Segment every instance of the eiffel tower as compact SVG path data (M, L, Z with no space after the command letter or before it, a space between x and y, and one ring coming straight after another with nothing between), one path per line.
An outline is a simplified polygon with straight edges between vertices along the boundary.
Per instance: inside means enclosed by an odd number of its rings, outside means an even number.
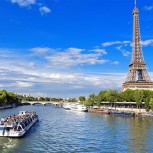
M133 10L133 37L132 50L132 54L131 63L129 64L129 68L127 76L125 81L122 86L122 91L126 91L124 90L129 89L135 90L137 89L146 90L153 90L153 83L150 78L147 71L145 62L144 61L141 44L140 34L139 19L138 14L139 16L139 11L137 7L136 6L136 0L135 1L135 6Z

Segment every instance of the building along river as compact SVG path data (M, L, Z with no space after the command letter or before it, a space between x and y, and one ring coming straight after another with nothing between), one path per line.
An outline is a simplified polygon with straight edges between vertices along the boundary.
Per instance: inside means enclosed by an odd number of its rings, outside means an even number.
M125 152L134 153L153 153L153 119L151 118L125 117L109 115L104 115L89 113L71 111L60 108L55 107L50 105L46 106L36 105L38 106L23 106L15 108L4 110L0 110L0 118L9 116L7 115L17 114L21 110L36 111L39 116L39 120L27 133L23 138L8 138L0 137L0 153L121 153Z

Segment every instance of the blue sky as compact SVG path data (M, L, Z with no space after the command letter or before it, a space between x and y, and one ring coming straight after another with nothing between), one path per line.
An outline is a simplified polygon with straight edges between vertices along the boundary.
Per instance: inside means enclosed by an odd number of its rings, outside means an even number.
M57 97L78 97L82 95L86 96L92 93L97 93L102 90L107 89L112 89L121 90L122 83L124 82L127 74L131 56L132 29L133 21L132 11L134 7L134 0L1 0L0 3L0 59L0 88L22 94L27 94L31 93L31 95ZM153 79L153 67L152 63L153 51L153 1L149 0L137 0L137 6L139 10L140 27L142 43L142 48L144 57L151 79Z

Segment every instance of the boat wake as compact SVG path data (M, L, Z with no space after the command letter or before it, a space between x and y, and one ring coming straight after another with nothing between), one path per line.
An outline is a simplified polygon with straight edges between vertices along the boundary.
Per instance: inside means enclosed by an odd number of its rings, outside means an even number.
M0 138L0 149L2 153L7 153L16 147L18 143L18 140L16 139L8 138L4 139L6 138L2 138L1 140Z

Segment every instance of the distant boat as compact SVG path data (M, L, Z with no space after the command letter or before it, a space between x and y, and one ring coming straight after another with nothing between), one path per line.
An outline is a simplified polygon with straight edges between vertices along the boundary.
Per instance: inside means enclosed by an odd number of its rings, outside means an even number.
M8 116L10 117L5 118L1 118L0 123L0 136L3 137L22 137L34 124L34 123L38 121L38 115L34 112L20 111L18 115Z
M71 105L69 104L64 104L63 107L64 109L69 110L71 109Z
M110 114L110 111L109 110L97 109L90 109L87 111L91 113L104 114Z
M72 104L70 108L70 109L74 111L87 112L88 110L87 106L79 104Z
M111 114L125 116L131 116L129 117L135 116L135 114L130 112L126 112L118 111L111 110L110 113Z

